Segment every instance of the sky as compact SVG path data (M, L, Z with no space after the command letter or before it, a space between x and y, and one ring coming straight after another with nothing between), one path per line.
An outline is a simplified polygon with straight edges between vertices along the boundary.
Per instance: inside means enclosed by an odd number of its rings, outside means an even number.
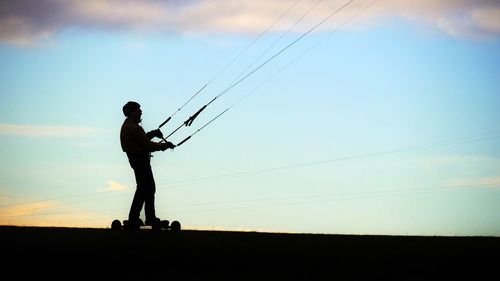
M170 116L174 117L160 129L167 136L204 105L217 97L190 126L181 128L167 140L176 143L193 134L191 139L172 150L154 153L151 161L156 182L156 213L161 219L179 220L184 228L305 233L417 235L500 236L500 34L500 5L499 1L432 0L410 1L383 0L169 1L123 1L1 0L0 13L0 225L66 226L71 227L109 227L114 219L126 220L135 189L135 179L119 141L119 131L123 121L122 106L130 100L139 102L143 111L142 124L146 131L155 129ZM214 121L204 126L229 107ZM203 90L186 104L204 86Z

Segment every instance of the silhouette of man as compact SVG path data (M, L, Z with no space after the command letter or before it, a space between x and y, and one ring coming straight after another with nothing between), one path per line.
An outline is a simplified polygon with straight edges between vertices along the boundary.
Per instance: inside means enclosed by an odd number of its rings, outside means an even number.
M129 214L129 225L134 228L138 228L140 224L140 213L144 204L146 220L144 224L151 225L160 219L156 217L155 210L155 183L150 163L150 153L154 151L163 151L169 148L172 149L176 146L169 142L162 143L151 141L155 137L163 139L163 135L159 129L145 133L144 129L140 126L142 113L140 106L137 102L129 101L123 107L123 112L126 117L121 128L120 139L122 149L127 155L130 165L134 171L137 186L131 206Z

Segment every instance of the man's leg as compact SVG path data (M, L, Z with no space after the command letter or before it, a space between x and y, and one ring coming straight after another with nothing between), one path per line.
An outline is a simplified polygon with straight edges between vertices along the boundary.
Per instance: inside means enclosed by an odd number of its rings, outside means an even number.
M129 214L129 221L134 222L139 221L140 217L140 213L145 202L148 192L149 181L148 172L148 165L143 164L139 165L135 164L133 168L137 185L133 200L131 206ZM150 171L150 166L149 169Z
M156 191L155 184L153 174L150 166L148 164L148 169L146 169L145 174L145 179L147 183L144 194L145 208L146 224L152 224L152 222L156 219L155 210L155 189Z
M139 221L140 216L140 212L142 209L145 199L144 193L138 185L134 195L129 214L129 221L132 222Z

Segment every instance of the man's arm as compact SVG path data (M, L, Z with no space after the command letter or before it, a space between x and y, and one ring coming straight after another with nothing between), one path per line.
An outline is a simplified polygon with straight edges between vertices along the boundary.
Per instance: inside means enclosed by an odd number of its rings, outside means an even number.
M147 133L146 134L146 135L150 140L154 138L155 137L160 138L158 139L163 139L163 135L161 131L158 129L156 129L151 131Z
M149 135L145 133L144 129L140 126L139 125L135 125L130 131L131 137L134 141L133 142L137 145L137 149L141 151L154 152L154 151L165 150L166 148L164 144L151 141L151 139Z
M162 150L162 151L166 149L168 149L167 148L166 144L152 141L151 140L148 135L143 132L145 131L142 131L138 137L139 137L140 143L141 148L149 152L152 152Z

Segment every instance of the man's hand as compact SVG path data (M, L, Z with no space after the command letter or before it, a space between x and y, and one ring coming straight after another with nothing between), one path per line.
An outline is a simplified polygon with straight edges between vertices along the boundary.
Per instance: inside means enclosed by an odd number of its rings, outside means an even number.
M168 148L172 149L176 147L173 143L166 141L168 142L163 142L159 143L161 146L161 150L164 151L167 149L170 149Z
M161 131L159 130L161 129L155 129L157 130L153 130L147 133L148 137L150 137L151 140L153 138L156 137L160 139L163 139L163 135Z
M177 146L172 143L167 141L165 144L168 146L166 147L172 149L176 147Z

